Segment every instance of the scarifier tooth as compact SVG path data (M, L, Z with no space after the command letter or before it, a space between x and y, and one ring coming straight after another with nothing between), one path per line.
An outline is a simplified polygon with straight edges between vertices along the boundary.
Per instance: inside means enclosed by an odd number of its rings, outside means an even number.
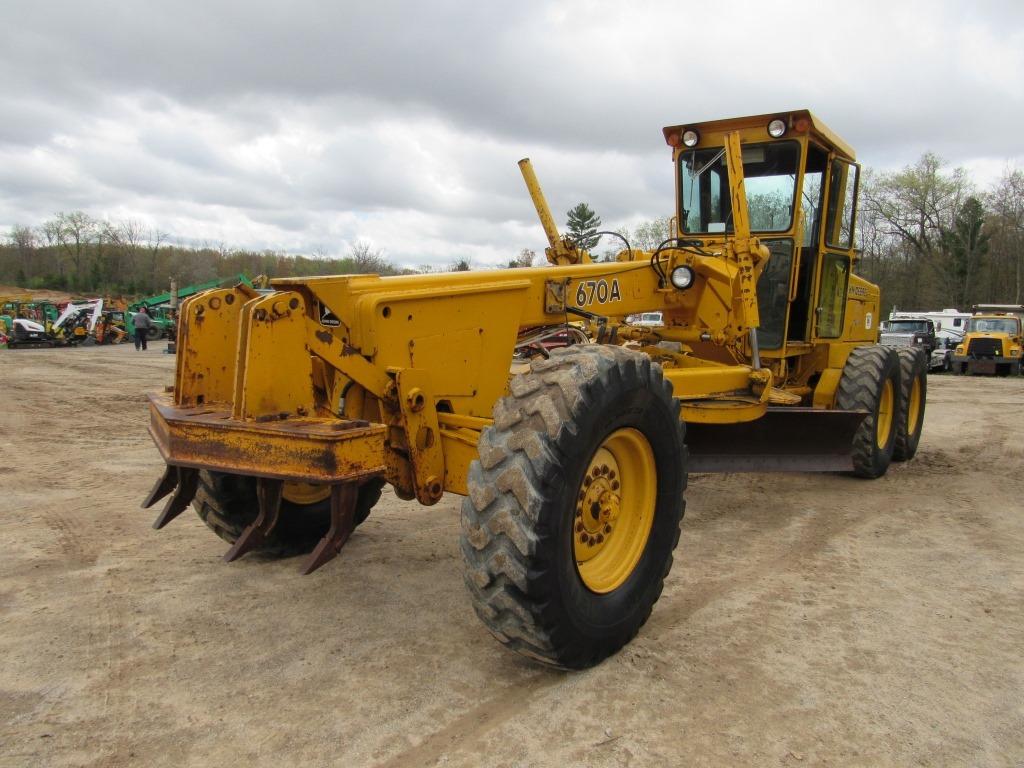
M186 468L176 467L176 487L174 493L167 502L160 514L153 523L153 528L159 530L179 515L188 507L195 495L198 487L198 470Z
M173 491L178 483L178 474L177 467L170 465L165 465L164 472L154 485L152 489L140 507L144 509L152 507L155 503Z
M232 562L253 549L265 543L277 523L280 511L280 505L283 486L283 481L261 478L257 479L257 497L259 505L259 515L243 532L224 556L224 562Z
M304 564L300 572L304 575L308 575L336 557L349 538L354 528L355 511L358 495L358 485L354 483L345 483L331 486L331 521L329 529Z

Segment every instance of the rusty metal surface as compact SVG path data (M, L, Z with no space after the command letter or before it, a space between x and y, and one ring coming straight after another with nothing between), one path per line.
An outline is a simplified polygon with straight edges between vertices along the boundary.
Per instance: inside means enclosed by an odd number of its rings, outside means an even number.
M445 472L445 460L430 377L427 372L411 368L399 371L396 375L396 382L401 424L406 436L408 454L412 467L416 498L420 503L428 506L437 503L443 495Z
M348 540L355 526L355 512L358 496L358 485L353 482L331 486L331 518L329 530L317 545L301 569L302 575L308 575L337 556L341 549Z
M188 507L195 495L198 487L198 470L184 467L174 467L176 485L174 493L167 502L164 508L153 524L153 528L159 530L182 513ZM163 477L160 482L164 482Z
M159 478L141 506L144 509L150 508L158 501L173 491L178 484L178 479L177 468L167 464L161 477Z
M243 532L224 556L224 562L233 562L249 551L265 543L276 525L279 518L283 486L283 481L263 478L258 478L256 491L259 508L258 516Z
M261 477L315 483L333 483L364 479L384 473L384 426L367 422L324 418L283 418L258 422L233 420L227 409L206 407L178 408L167 394L150 394L151 421L149 431L165 461L171 465Z
M843 471L852 470L852 451L853 436L868 413L864 412L782 407L769 409L763 418L748 423L728 424L687 424L686 441L690 452L689 471L694 472Z

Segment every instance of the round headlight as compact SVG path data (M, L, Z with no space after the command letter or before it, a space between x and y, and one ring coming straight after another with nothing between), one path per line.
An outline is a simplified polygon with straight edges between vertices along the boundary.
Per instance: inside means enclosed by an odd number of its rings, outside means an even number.
M786 125L784 121L780 119L775 119L770 121L767 129L769 134L774 138L780 138L786 133Z
M684 290L690 287L694 281L694 271L688 266L683 266L675 267L670 276L670 281L674 287L680 290Z
M682 132L682 140L684 145L688 147L695 147L699 141L699 135L695 130L689 129Z

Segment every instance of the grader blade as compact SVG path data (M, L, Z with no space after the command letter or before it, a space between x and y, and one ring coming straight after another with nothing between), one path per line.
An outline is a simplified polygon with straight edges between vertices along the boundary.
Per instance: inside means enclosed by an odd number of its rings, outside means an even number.
M283 486L284 481L260 478L257 481L257 497L259 508L258 516L243 532L224 556L224 562L232 562L265 542L277 523L279 517Z
M690 451L689 468L690 472L757 472L790 471L820 472L853 470L852 451L854 435L867 415L867 411L845 411L808 408L781 407L770 408L763 417L754 421L732 424L687 424L686 441Z
M331 517L329 529L306 561L301 570L301 575L308 575L337 556L354 529L355 510L358 496L358 485L354 483L332 485L330 507Z
M158 482L144 504L144 508L150 506L173 489L174 492L153 524L153 528L159 530L182 513L192 502L198 487L198 470L181 467L169 467L163 477Z

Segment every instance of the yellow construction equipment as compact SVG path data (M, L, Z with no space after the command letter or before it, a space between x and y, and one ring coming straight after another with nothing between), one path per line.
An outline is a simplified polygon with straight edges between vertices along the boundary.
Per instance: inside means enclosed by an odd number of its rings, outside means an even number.
M232 545L224 558L232 560L257 547L312 552L303 569L307 574L334 556L389 483L399 497L432 506L447 492L463 495L461 544L471 599L480 618L501 643L543 663L565 668L586 668L615 652L635 635L657 602L678 539L688 470L845 470L866 478L880 476L893 458L908 459L916 452L925 410L925 362L919 350L896 351L876 345L879 289L852 274L859 169L852 150L807 110L665 128L676 176L677 233L651 252L625 247L612 262L595 262L587 251L560 235L528 160L519 163L549 242L548 267L391 277L355 276L276 279L266 295L243 285L206 291L183 302L175 385L151 399L151 433L168 466L144 506L171 495L154 525L159 529L193 503L203 520ZM660 311L662 325L631 325L628 316Z
M961 374L983 374L1005 376L1024 373L1024 330L1021 325L1024 320L1024 305L974 305L972 316L967 323L963 340L955 349L952 360L953 370Z

